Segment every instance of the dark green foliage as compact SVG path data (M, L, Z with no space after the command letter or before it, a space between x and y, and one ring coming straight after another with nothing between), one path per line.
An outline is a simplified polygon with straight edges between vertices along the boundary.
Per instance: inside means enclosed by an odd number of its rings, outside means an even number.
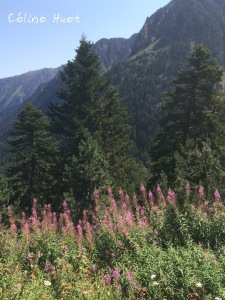
M121 185L126 189L131 181L134 161L131 156L132 144L129 138L130 126L127 125L127 114L121 103L117 90L111 86L107 79L99 74L100 65L98 56L92 51L92 44L83 37L80 42L80 46L76 51L77 54L75 59L67 63L62 73L63 86L58 93L62 103L50 105L48 113L50 119L52 131L60 141L60 146L62 162L66 166L63 173L66 174L68 186L66 192L72 189L74 197L80 202L79 206L83 206L82 201L91 202L91 191L95 187L107 186L106 182L118 187Z
M167 78L163 75L165 72L166 61L162 59L159 51L157 55L150 51L136 57L133 57L112 69L108 75L119 90L124 104L126 105L129 116L129 120L132 127L132 139L134 140L136 147L136 151L135 156L147 166L149 162L149 155L151 140L155 134L156 128L156 123L158 116L158 111L157 106L163 89L165 89L165 84L168 88Z
M201 45L195 48L191 53L188 59L188 65L187 69L180 71L176 80L172 81L175 85L174 91L167 93L162 106L162 111L164 115L160 122L161 127L161 131L155 138L151 153L153 165L152 164L153 182L155 182L159 179L158 175L162 170L167 174L170 184L174 182L177 175L175 171L176 167L181 171L178 160L181 161L182 156L187 167L197 163L198 160L199 165L198 172L192 177L187 169L185 173L189 180L196 184L203 180L204 185L208 186L207 181L209 176L208 169L204 165L209 158L200 158L206 150L204 142L210 147L210 152L213 157L217 156L221 154L221 146L224 140L223 136L224 124L224 120L223 116L224 110L224 99L221 94L219 84L222 79L223 71L218 65L215 59L211 59L209 50ZM195 152L194 156L199 159L192 160L191 156L183 158L189 150L192 154ZM215 159L211 158L211 162ZM193 143L190 144L189 140Z
M13 190L13 195L11 202L19 205L22 210L30 207L34 197L38 197L40 202L50 201L52 196L53 190L55 160L57 151L56 145L52 138L49 135L47 130L48 124L46 119L43 114L29 103L19 115L17 120L13 126L14 130L9 134L8 143L10 147L9 151L11 154L11 167L8 169L9 185Z
M79 147L79 154L77 157L74 155L70 158L65 166L65 170L63 175L63 179L65 184L71 191L73 197L75 197L75 203L76 208L73 208L76 215L78 213L83 209L89 209L94 207L93 192L95 188L100 188L99 192L106 192L109 186L112 186L113 181L109 174L109 164L107 160L103 151L97 141L97 139L90 137L92 136L88 133L84 135L84 139L80 142Z
M225 180L225 173L221 169L221 156L219 151L213 150L211 142L208 140L202 142L200 146L192 139L188 139L185 145L180 147L180 152L175 153L175 161L176 165L175 169L176 179L176 186L185 186L187 181L192 183L192 188L197 188L197 186L202 185L205 187L205 193L207 198L212 195L216 188L219 187L222 194L225 192L223 187Z

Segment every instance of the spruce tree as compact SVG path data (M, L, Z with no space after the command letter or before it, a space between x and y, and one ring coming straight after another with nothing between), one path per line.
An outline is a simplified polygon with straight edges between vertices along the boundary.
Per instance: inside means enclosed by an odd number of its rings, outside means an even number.
M68 160L64 170L63 177L63 181L70 191L71 196L76 198L73 209L75 216L77 216L81 213L83 209L89 209L94 207L94 203L92 195L95 188L98 188L99 192L105 193L110 185L112 186L113 181L110 175L109 168L109 164L101 147L98 143L96 138L94 138L88 133L86 133L83 140L79 143L79 155L77 156L74 155Z
M81 161L81 157L90 154L90 157L86 159L86 163L91 160L98 159L93 154L98 143L99 154L107 167L108 176L117 188L120 186L127 187L131 181L133 160L131 155L132 147L132 143L129 137L130 127L128 124L128 117L115 88L111 86L109 80L100 74L100 64L98 56L93 52L91 43L83 36L76 52L76 57L65 66L62 75L63 85L59 92L60 104L50 104L48 114L50 119L52 131L57 137L60 142L61 155L63 164L68 166L72 158L76 165ZM70 180L78 183L84 186L84 178L75 176ZM88 150L88 141L86 137L87 132L93 146L92 151ZM74 195L78 201L82 202L83 193L77 193ZM96 187L99 188L101 184L105 185L105 182L96 181ZM96 163L91 165L96 167L96 173L98 168ZM81 169L84 168L85 161L83 161ZM89 187L93 187L94 179L93 180ZM86 191L90 196L90 191ZM72 187L74 189L74 183Z
M205 142L209 143L213 152L219 153L224 139L224 99L221 95L220 83L222 79L223 72L222 68L218 65L216 59L211 58L210 51L202 45L200 45L193 49L188 58L188 67L178 73L178 77L172 82L176 85L174 91L167 93L162 105L163 116L160 122L161 132L155 137L151 153L152 161L152 169L153 177L152 182L156 182L161 171L168 175L169 183L174 183L176 176L176 160L175 153L180 153L182 148L183 153L185 145L190 145L189 140L192 140L192 149L197 149L201 151ZM201 175L196 180L201 181ZM194 147L193 142L196 144Z
M56 143L54 141L48 134L48 123L42 112L37 109L31 104L27 103L24 109L22 110L14 124L13 129L8 138L9 150L11 158L11 165L8 170L9 185L13 191L13 196L10 203L18 204L20 208L25 210L30 208L34 197L38 198L40 204L44 202L50 202L54 196L53 190L54 182L54 170L57 151Z

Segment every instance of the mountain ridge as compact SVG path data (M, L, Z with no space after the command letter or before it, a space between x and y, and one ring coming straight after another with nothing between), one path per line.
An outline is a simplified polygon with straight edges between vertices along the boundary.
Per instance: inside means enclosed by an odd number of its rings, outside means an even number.
M138 146L137 155L145 164L148 160L148 154L152 138L156 130L156 125L157 121L160 116L159 109L164 93L172 88L171 82L176 76L178 71L187 65L186 59L194 44L203 44L211 50L212 56L217 58L220 64L225 67L225 0L173 0L165 6L156 11L152 16L148 17L139 32L133 35L128 39L119 38L109 39L102 39L93 45L93 48L100 57L102 73L106 72L107 76L111 79L113 84L118 88L122 100L128 110L132 127L132 136L135 142ZM57 88L60 84L59 74L48 83L43 83L28 100L44 111L46 111L49 102L57 101ZM0 112L0 125L1 123L1 114ZM2 133L0 130L0 137Z

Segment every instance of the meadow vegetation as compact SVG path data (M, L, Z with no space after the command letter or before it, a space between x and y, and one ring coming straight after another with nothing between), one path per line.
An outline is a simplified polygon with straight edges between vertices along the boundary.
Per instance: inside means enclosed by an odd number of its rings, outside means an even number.
M177 196L170 188L166 196L158 185L155 192L147 191L142 184L139 195L128 196L121 188L114 196L112 190L108 188L108 195L100 195L97 189L94 193L95 207L91 212L83 211L83 216L77 223L73 223L71 212L66 202L63 203L63 210L59 215L53 212L50 205L46 205L41 210L36 199L33 200L32 212L29 217L23 212L21 217L15 216L10 205L8 209L8 221L1 222L0 233L0 299L7 299L151 299L166 300L195 299L225 299L225 249L224 245L225 235L224 227L225 221L225 206L217 189L211 199L206 201L202 187L197 191L191 189L187 182L182 195ZM185 203L182 207L178 198L183 196Z

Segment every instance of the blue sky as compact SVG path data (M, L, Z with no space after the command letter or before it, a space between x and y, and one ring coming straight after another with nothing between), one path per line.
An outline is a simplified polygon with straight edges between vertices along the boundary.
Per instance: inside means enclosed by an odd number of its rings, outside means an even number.
M84 33L88 40L95 42L102 38L122 37L127 38L141 29L147 17L152 15L158 9L168 4L170 0L99 0L0 0L0 39L1 43L0 58L0 78L18 75L33 70L37 70L46 67L57 67L74 58L75 53L74 50L78 47L80 38ZM61 18L69 18L67 23L60 22Z

